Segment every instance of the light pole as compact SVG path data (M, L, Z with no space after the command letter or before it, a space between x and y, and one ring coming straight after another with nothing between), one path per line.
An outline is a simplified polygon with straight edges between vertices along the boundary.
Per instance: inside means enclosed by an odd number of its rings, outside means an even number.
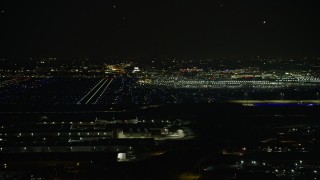
M248 93L246 92L244 92L244 96L246 105L248 105Z
M284 93L282 92L280 92L280 96L282 101L284 101Z

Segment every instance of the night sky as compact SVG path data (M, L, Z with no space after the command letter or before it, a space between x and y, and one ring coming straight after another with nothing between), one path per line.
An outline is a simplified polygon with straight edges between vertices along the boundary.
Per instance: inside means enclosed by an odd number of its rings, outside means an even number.
M198 57L222 55L240 55L249 56L253 55L272 56L311 56L320 54L320 10L315 1L301 0L218 0L204 1L196 0L192 1L184 0L154 0L142 1L138 0L116 1L107 0L103 1L47 0L36 1L32 0L0 0L1 48L0 57L33 57L37 56L56 57L63 57L84 56L88 57L129 56L135 57L144 56L183 56L189 56Z

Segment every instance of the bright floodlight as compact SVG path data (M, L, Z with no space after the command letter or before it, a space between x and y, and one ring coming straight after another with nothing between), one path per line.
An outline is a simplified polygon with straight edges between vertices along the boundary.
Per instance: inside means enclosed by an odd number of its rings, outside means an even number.
M118 153L117 158L119 160L125 160L126 158L126 153Z

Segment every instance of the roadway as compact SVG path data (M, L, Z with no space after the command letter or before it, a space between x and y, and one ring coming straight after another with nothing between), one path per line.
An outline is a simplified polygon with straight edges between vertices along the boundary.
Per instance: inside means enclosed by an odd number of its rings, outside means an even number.
M86 94L79 100L77 104L96 104L105 92L112 82L113 80L113 78L103 78Z
M293 104L310 105L318 105L319 107L320 101L320 100L289 100L275 99L273 100L231 100L230 102L234 103L247 104L254 104L252 105L259 104Z

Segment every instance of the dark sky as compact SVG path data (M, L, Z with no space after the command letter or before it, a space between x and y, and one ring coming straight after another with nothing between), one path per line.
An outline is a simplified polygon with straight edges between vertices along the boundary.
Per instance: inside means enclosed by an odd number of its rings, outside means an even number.
M319 55L320 49L320 10L315 1L301 0L214 0L207 1L195 0L129 0L125 1L119 0L115 1L109 0L84 1L80 0L43 0L39 1L29 0L1 0L0 4L1 12L0 16L1 48L0 57L24 57L51 56L60 57L81 56L94 57L117 56L193 56L197 57L221 55L266 55L270 56L313 55Z

